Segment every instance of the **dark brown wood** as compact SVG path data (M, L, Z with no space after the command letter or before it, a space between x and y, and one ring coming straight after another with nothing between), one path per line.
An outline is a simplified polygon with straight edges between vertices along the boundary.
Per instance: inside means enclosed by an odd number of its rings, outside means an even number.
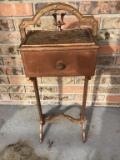
M38 12L33 18L34 19L25 20L21 23L20 27L21 39L22 42L19 48L22 58L24 66L26 76L30 78L33 82L37 103L38 110L40 118L40 142L42 142L42 135L43 125L46 123L51 123L56 120L60 118L65 118L73 122L79 122L82 126L82 134L83 142L87 141L86 140L85 127L85 120L84 120L87 95L88 82L92 76L94 76L96 64L96 59L97 51L99 47L96 43L95 35L97 34L97 30L98 22L91 16L83 16L75 9L73 7L63 3L54 3L45 7ZM83 97L82 111L80 117L81 118L76 119L70 116L63 114L57 115L48 119L43 116L42 109L40 101L39 91L38 90L37 77L42 77L46 76L59 76L57 77L64 76L85 76L84 90ZM64 25L63 19L64 13L61 17L61 21L59 23L57 20L56 14L52 14L55 20L55 23L58 27L58 31L30 31L26 34L25 28L31 24L35 25L40 17L45 13L52 10L57 10L59 9L64 9L72 13L78 18L80 22L84 21L88 22L92 25L92 29L85 29L63 30L61 29L61 25Z
M90 79L90 77L89 76L85 76L84 86L83 97L82 110L81 115L80 113L80 117L81 121L80 122L82 126L82 137L84 143L86 140L85 126L85 122L84 118L85 114L86 103L87 97L88 83L88 82Z
M97 51L96 49L92 49L90 50L69 50L63 51L65 50L59 51L38 51L40 52L33 51L35 52L27 51L21 52L23 61L24 63L25 72L27 77L31 77L48 76L93 76L94 74L96 62L96 57ZM56 63L60 62L58 61L62 61L64 66L65 66L62 70L58 70L56 67Z
M34 78L30 78L31 81L32 79L33 83L34 89L37 102L37 106L40 119L40 144L42 141L42 129L45 122L42 112L42 110L40 100L38 88L37 79L35 76Z
M82 109L81 118L84 119L85 111L86 103L87 97L88 83L88 82L90 78L89 76L85 76L84 89L83 94L83 98Z
M61 32L59 31L48 31L40 30L39 32L39 30L32 32L34 31L29 32L29 33L25 42L24 45L40 45L38 46L43 45L41 46L45 45L45 47L48 43L50 45L59 44L72 44L72 45L76 44L83 45L81 44L88 45L93 45L95 44L93 36L91 36L91 30L89 29L75 29L73 30L62 30Z

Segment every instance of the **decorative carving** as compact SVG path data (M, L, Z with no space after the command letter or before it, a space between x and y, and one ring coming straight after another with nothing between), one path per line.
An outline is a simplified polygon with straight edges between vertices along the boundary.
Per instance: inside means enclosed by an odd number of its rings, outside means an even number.
M97 35L98 27L98 23L96 19L92 16L82 16L80 12L78 10L71 6L67 4L61 3L53 3L49 5L48 5L43 8L37 13L36 14L32 19L23 20L19 27L20 28L21 40L22 41L24 41L26 37L26 35L25 28L29 25L35 25L41 16L45 14L45 13L50 11L53 10L65 10L71 13L77 17L80 22L89 22L91 25L93 30L92 31L92 35L95 36ZM63 18L63 15L61 15L61 18Z
M77 122L81 123L81 118L76 119L68 115L62 114L61 114L54 116L54 117L49 119L45 119L45 123L51 123L61 118L65 118L71 121L72 122Z
M83 115L82 117L82 112L80 115L80 118L76 119L68 115L62 114L60 114L48 119L47 118L43 119L45 120L45 123L51 123L61 118L64 118L70 120L72 122L77 122L75 123L79 122L82 126L82 139L84 143L86 140L85 126L85 121ZM41 132L42 132L41 130L40 134L41 136ZM42 129L42 126L41 127Z
M55 21L54 25L58 26L58 30L61 31L62 31L61 26L66 24L64 22L63 20L66 13L61 13L61 20L57 21L57 13L53 13L52 15L53 15Z

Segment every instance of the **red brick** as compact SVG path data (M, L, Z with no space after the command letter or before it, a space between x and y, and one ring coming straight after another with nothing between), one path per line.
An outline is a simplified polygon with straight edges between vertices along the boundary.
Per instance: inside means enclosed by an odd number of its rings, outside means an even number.
M116 68L102 67L97 67L96 70L96 74L98 75L102 75L100 76L105 75L120 75L120 68L119 67L117 68L116 66Z
M110 82L112 84L116 85L120 85L120 77L111 77Z
M51 100L64 101L70 101L74 99L73 95L71 94L59 94L61 95L57 94L44 94L46 95L42 95L42 100Z
M64 18L65 26L64 24L62 28L65 29L76 28L80 28L80 23L76 17L72 17L68 16Z
M0 100L10 100L10 96L9 93L0 93Z
M59 85L68 84L66 85L70 84L74 84L74 77L42 77L42 83L45 84L61 84Z
M7 92L8 90L8 86L7 85L3 86L5 85L1 85L0 88L0 92Z
M3 31L5 32L0 32L0 43L4 44L3 43L5 44L6 43L19 43L20 41L20 33L18 32L13 32Z
M22 105L27 104L25 105L29 104L30 106L30 101L26 100L10 100L6 101L2 100L0 102L1 105L5 104L5 105L9 104L7 105ZM22 108L22 107L21 106L21 108Z
M120 13L120 1L115 1L117 0L113 1L109 1L109 13L111 14L115 14Z
M8 84L9 82L7 76L0 76L0 84Z
M68 16L64 18L65 25L62 27L65 29L78 28L91 28L91 25L89 23L85 22L79 22L79 20L75 17ZM97 20L100 25L100 18L98 17L94 18Z
M54 20L52 16L45 16L47 17L44 16L40 18L37 22L35 26L34 25L30 25L26 27L26 30L38 30L36 29L41 30L55 30L56 28L56 26L54 24ZM15 20L14 18L15 28L17 30L19 30L19 26L22 20L23 19L17 18Z
M102 101L103 103L105 96L103 95L89 95L88 93L87 100L89 101L93 101L91 102L96 101Z
M81 94L75 94L74 97L75 101L79 101L78 102L83 100L83 95Z
M100 45L100 47L98 51L98 54L113 54L120 53L120 44L103 44L105 45Z
M96 86L92 87L91 85L91 92L96 93L113 93L111 94L117 93L115 94L120 93L120 87L116 86L106 86L102 87L100 86Z
M30 3L13 3L9 4L5 3L7 4L0 4L0 16L31 16L32 14L32 4Z
M30 78L22 77L9 77L10 84L32 84L32 82L28 79Z
M117 56L116 65L120 65L120 55L118 58Z
M87 101L103 101L104 99L104 95L96 95L88 94L87 97ZM76 94L75 96L75 100L78 101L82 101L83 99L83 95L81 94Z
M41 3L36 3L35 6L36 12L37 12L47 5L48 5L52 2L46 2L48 3L44 2L39 2ZM79 8L79 2L65 2L65 3L70 5L71 6L72 6L77 9ZM62 10L58 10L57 13L59 14L65 12L67 13L65 14L70 14L66 11ZM55 11L49 11L51 12L48 12L44 15L50 15Z
M81 3L79 4L84 5L90 5L91 3L91 1L90 0L88 1L81 1Z
M106 100L112 102L120 102L120 95L111 95L107 96Z
M59 87L59 92L62 93L83 93L83 86L63 86Z
M1 65L5 64L3 63L3 59L4 58L0 57L0 65Z
M25 90L24 86L20 85L1 85L0 88L0 92L4 93L2 92L9 92L7 93L12 92L18 92L16 93L20 92L18 93L25 92Z
M116 17L118 16L114 17L104 17L102 20L102 29L109 29L107 28L112 29L120 28L120 17Z
M30 81L28 77L16 77L18 76L14 77L10 76L12 77L9 77L9 80L11 84L32 84L32 83L31 79ZM38 84L41 83L41 79L39 78L37 78L38 82Z
M81 2L80 11L82 14L98 14L99 10L100 10L100 6L98 1L93 1L95 2L86 2L88 3L84 2Z
M12 55L19 54L18 50L17 52L18 46L6 45L1 45L0 48L0 55L10 55L11 54Z
M67 2L65 3L77 9L79 9L79 3L81 2Z
M20 57L4 57L3 60L5 65L12 67L17 66L22 66L23 65L22 60Z
M13 31L14 29L13 21L10 19L0 19L0 30L5 31L9 31L7 30Z
M108 1L104 2L106 1L102 2L100 2L100 13L104 14L109 13L109 2Z
M23 75L23 71L21 67L7 67L4 66L0 67L0 74L3 75Z
M19 93L21 94L15 93L11 93L10 96L11 94L11 99L14 100L35 100L35 93L28 93L30 94L26 93Z
M59 87L46 86L41 86L41 84L38 88L39 91L40 89L40 93L52 93L50 94L55 93L56 93L58 88ZM32 86L25 86L25 87L26 92L30 93L28 92L34 92L34 87Z
M36 13L37 12L47 5L47 3L43 3L39 2L41 3L36 3L35 6ZM49 4L49 3L48 2L48 4Z
M97 65L113 65L114 63L114 61L115 57L113 56L98 56L97 59Z
M109 31L105 30L100 30L98 33L98 39L100 44L113 44L113 41L115 45L117 41L118 45L119 44L120 32L119 30L115 29L113 30L107 30ZM109 34L109 37L105 35L107 34L105 33Z
M118 1L101 1L103 0L95 1L91 0L89 1L81 2L80 11L82 14L111 14L111 13L113 14L120 13L120 8L119 10L120 2Z

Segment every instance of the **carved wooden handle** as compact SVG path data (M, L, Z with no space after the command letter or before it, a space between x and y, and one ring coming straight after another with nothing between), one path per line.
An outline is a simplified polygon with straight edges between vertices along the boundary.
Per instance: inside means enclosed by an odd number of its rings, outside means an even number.
M21 41L25 40L26 36L26 33L25 28L29 25L35 25L41 16L45 14L45 13L50 11L53 10L65 10L71 13L77 17L80 22L89 22L91 24L92 28L92 35L95 36L97 35L98 27L98 21L92 16L82 16L82 15L78 10L71 6L67 4L61 3L53 3L44 7L37 13L36 14L32 19L23 20L19 27L20 28L21 40Z

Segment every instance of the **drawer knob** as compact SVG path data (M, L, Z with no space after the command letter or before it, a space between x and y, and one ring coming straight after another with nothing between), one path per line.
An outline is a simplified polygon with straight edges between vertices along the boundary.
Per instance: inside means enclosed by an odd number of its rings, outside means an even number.
M55 66L56 69L58 70L62 70L67 66L62 62L64 61L58 61Z

